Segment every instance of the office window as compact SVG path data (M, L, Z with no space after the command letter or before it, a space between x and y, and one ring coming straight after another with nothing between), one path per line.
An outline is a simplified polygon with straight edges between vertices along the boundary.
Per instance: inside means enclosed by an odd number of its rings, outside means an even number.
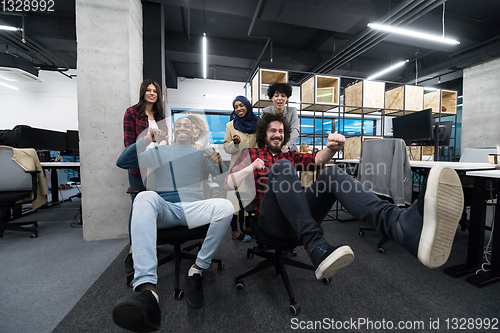
M224 140L226 125L230 120L230 116L227 112L218 114L214 112L208 113L199 113L199 115L206 120L210 133L210 138L209 140L210 144L223 144ZM181 110L172 110L174 118L174 123L180 118L186 116L185 112Z
M361 136L361 123L362 123L361 119L345 119L345 125L344 123L344 119L335 120L335 127L339 133L348 136ZM363 135L375 135L376 131L374 130L376 129L375 120L364 120L363 127Z
M326 146L328 134L332 132L332 124L334 119L324 119L318 118L300 117L300 135L297 140L297 144L306 144L310 145L319 146L318 148L321 148L321 146Z

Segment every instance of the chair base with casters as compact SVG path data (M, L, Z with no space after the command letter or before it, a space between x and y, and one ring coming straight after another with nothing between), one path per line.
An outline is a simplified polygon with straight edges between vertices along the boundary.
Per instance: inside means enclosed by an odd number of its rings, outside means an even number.
M385 236L378 242L377 247L377 251L382 254L386 253L385 252L385 248L382 246L390 240L388 237ZM358 233L359 236L362 237L364 236L365 231L376 231L376 229L372 227L360 227Z
M301 245L298 239L284 240L275 238L264 233L259 228L255 219L251 217L247 219L256 236L258 245L247 250L247 258L250 259L255 255L266 259L256 266L235 278L235 286L237 290L242 290L244 287L243 279L271 267L275 267L276 274L280 274L288 294L290 303L289 308L292 314L297 315L301 309L299 304L295 298L285 265L308 270L315 271L313 266L288 258L285 253L290 252L292 256L297 256L294 248ZM326 284L331 283L331 278L326 278L322 280Z
M4 231L7 230L27 232L31 232L30 238L34 238L38 237L38 230L37 232L38 225L37 221L9 222L16 219L20 217L16 214L11 218L6 217L4 221L4 216L9 216L11 213L9 209L6 210L2 210L0 214L0 238L4 237ZM26 226L31 225L31 228Z
M157 238L158 267L167 263L173 261L175 265L175 269L174 273L175 277L174 294L174 298L178 300L182 299L184 295L184 291L180 287L180 266L181 260L186 259L194 261L196 260L197 254L189 252L196 248L201 249L202 242L197 242L181 249L181 245L189 241L205 239L209 224L206 225L191 229L181 226L165 229L158 229L157 234ZM217 263L217 270L224 270L224 263L219 259L212 259L212 263ZM134 272L127 275L127 285L131 287L131 284L134 277ZM173 251L170 249L162 248L161 245L169 245L173 246Z

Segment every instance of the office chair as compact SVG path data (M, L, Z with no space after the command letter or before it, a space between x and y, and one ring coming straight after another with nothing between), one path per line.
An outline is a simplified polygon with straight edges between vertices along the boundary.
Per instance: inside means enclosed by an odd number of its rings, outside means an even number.
M197 255L189 252L196 248L201 249L202 243L200 241L183 248L180 248L185 242L205 239L210 224L207 224L202 226L190 229L187 227L181 226L165 229L157 229L157 253L159 256L158 263L158 267L173 261L175 265L174 276L175 274L174 298L178 300L182 299L184 295L184 290L179 288L180 282L180 264L182 259L196 260ZM137 194L147 189L142 185L137 186L131 186L126 192L130 194ZM204 182L204 193L207 193L212 198L213 192L216 188L213 184ZM217 263L217 269L221 270L225 269L222 260L213 258L211 263ZM127 285L131 287L134 276L134 272L127 275ZM161 247L165 245L173 246L173 250Z
M10 222L22 216L22 204L30 203L36 200L38 187L37 184L37 175L41 171L25 171L19 164L12 160L14 153L12 149L0 149L0 218L0 239L4 234L4 230L13 230L18 231L31 232L30 238L36 238L38 235L37 229L38 225L37 221ZM25 227L28 225L32 225L32 227Z
M296 238L284 240L273 237L267 234L260 229L254 214L251 202L245 209L249 213L246 217L246 223L251 227L257 241L257 246L247 249L247 258L250 259L256 256L264 258L258 265L242 274L235 277L235 286L237 290L242 290L244 287L243 279L270 267L274 267L277 275L280 274L283 281L290 301L289 309L292 314L296 315L300 312L301 308L295 298L285 265L292 266L312 271L316 270L313 266L288 258L285 254L290 253L293 257L297 256L296 247L302 245L300 241ZM331 282L331 278L323 278L323 283L328 284ZM241 200L237 194L238 199L241 205Z
M358 176L358 180L362 183L368 182L374 193L380 198L396 204L402 206L411 204L412 198L412 186L411 169L405 142L401 139L393 138L395 139L371 140L363 141L361 153ZM385 234L382 239L377 243L377 251L383 255L385 252L384 244L390 240ZM359 237L363 237L366 231L375 231L374 227L360 227L358 233ZM383 170L383 174L379 173Z

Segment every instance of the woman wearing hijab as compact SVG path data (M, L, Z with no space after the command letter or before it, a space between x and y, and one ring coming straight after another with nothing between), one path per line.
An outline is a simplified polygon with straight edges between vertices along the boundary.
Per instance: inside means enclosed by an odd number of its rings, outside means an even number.
M231 121L226 126L224 142L224 148L225 152L231 155L230 169L231 169L242 149L247 148L258 148L255 132L258 117L254 114L252 106L246 97L242 96L238 96L232 101L233 111L230 117ZM247 242L251 240L250 236L239 231L237 225L238 214L233 215L231 223L232 239ZM228 199L232 202L235 207L235 211L239 211L239 204L234 191L228 192Z

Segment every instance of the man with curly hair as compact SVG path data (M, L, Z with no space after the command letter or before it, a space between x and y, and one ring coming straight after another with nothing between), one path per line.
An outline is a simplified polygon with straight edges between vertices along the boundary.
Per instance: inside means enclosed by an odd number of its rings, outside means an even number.
M307 170L319 170L344 146L345 137L337 133L329 134L326 148L312 154L301 154L294 151L284 152L281 149L290 136L290 126L283 115L266 113L262 116L257 125L256 135L259 148L243 150L225 180L225 188L236 189L244 182L254 182L256 191L253 203L258 225L264 232L276 238L285 239L298 238L304 246L316 270L316 279L329 278L354 260L354 253L349 246L337 244L331 245L325 239L320 225L333 205L337 200L357 219L371 224L378 230L413 254L427 267L434 268L443 265L448 259L456 230L463 208L463 194L460 181L454 170L443 166L437 166L431 169L427 182L420 194L419 199L406 209L382 200L340 168L336 167L327 167L310 187L302 188L296 171Z

